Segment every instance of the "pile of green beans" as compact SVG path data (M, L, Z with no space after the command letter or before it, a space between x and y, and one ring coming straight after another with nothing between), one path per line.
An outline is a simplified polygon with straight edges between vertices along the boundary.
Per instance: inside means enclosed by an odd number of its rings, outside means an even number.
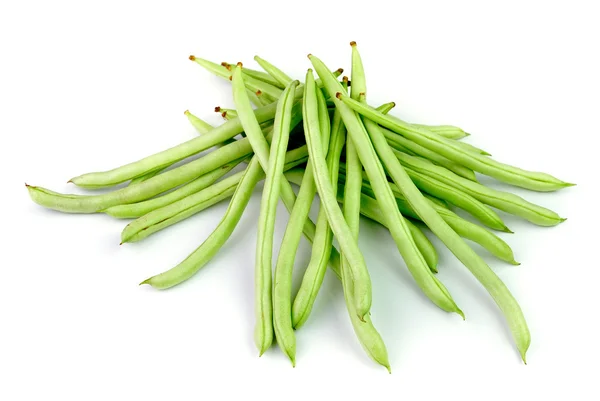
M68 181L80 187L92 189L129 184L100 195L61 194L41 187L26 185L32 200L42 206L67 213L104 213L116 218L133 219L121 232L121 243L137 242L229 198L229 205L219 224L197 249L171 269L141 281L157 289L171 288L193 276L213 258L233 233L258 183L264 179L255 256L255 342L261 356L275 342L296 366L296 333L309 319L328 266L340 281L351 324L358 340L368 356L391 372L386 346L372 319L371 269L358 244L360 215L380 224L388 230L416 286L440 309L466 317L438 277L438 252L424 232L428 228L486 289L504 316L524 363L531 336L522 310L510 291L479 254L486 251L504 263L519 265L509 244L494 232L513 233L502 219L508 213L540 226L555 226L566 220L557 213L512 193L480 184L477 173L532 191L551 192L574 185L545 173L529 171L494 160L488 152L460 140L471 135L452 125L429 125L406 122L389 113L395 102L373 107L367 103L367 79L356 42L351 42L351 80L341 76L343 69L331 70L318 57L308 54L311 65L302 84L262 57L253 58L264 71L249 69L241 63L216 63L190 55L190 59L215 75L231 81L234 108L215 107L226 121L215 128L187 110L185 114L199 136L163 151L113 169L80 175ZM292 274L302 233L312 245L310 261L305 268L298 293L292 294ZM281 199L291 214L278 252L275 256L274 232L277 202ZM308 211L316 198L320 206L316 222L311 221ZM462 217L455 210L466 212L470 218ZM299 187L296 194L291 184Z

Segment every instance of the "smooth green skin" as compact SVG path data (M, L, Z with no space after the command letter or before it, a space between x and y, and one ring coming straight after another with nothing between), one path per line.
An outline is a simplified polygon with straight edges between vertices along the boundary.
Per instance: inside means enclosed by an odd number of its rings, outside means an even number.
M179 188L164 195L133 204L117 205L104 210L104 213L119 218L138 218L152 211L171 204L188 196L198 192L210 186L246 159L242 158L226 164L184 185Z
M273 304L273 323L278 345L294 364L295 359L296 341L292 319L292 275L295 258L300 239L302 222L307 219L312 203L317 191L313 175L312 163L309 159L304 174L296 182L300 187L296 201L286 228L280 249L274 275ZM345 141L345 128L338 113L334 112L330 138L328 142L324 137L323 143L325 147L324 152L340 155ZM341 267L332 265L330 256L329 264L339 277ZM286 172L286 178L291 179ZM333 144L329 148L329 141ZM331 247L334 253L336 248Z
M143 175L151 171L163 168L221 143L241 133L243 128L238 118L228 121L204 135L192 139L174 147L112 170L85 174L69 180L75 184L82 187L93 188L106 187L115 185ZM273 104L254 110L255 115L258 121L262 122L273 119L277 105Z
M430 131L409 124L393 116L385 115L365 104L358 102L339 92L340 100L354 111L393 131L398 133L415 142L449 159L473 170L513 185L532 190L544 192L553 191L574 185L560 180L548 174L539 172L532 172L498 162L488 157L464 150L456 141L450 140Z
M424 256L432 272L437 273L438 255L433 245L420 229L413 224L407 219L405 219L413 237L419 249ZM361 214L366 217L386 227L387 222L383 214L376 201L372 203L363 204L361 199ZM289 181L300 185L306 175L305 171L300 168L295 168L284 173ZM336 275L341 279L340 265L334 264L330 258L330 266ZM364 182L362 189L363 195L367 194L372 195L372 190L368 182ZM344 188L340 184L338 191L338 203L344 204L344 196L343 198ZM339 176L343 183L345 178L343 174ZM407 205L409 212L416 216ZM463 220L459 216L455 215L457 219ZM332 252L335 252L335 248L332 248Z
M383 128L382 131L386 137L390 145L394 148L400 150L403 148L408 149L412 154L421 156L463 177L473 181L477 181L475 174L473 171L442 156L437 153L426 148L392 131Z
M275 224L277 201L278 203L283 173L284 161L289 138L292 108L294 100L293 93L299 81L292 81L284 90L278 104L278 108L276 113L268 165L261 203L261 208L259 216L256 253L255 260L255 274L256 296L255 302L256 316L255 340L261 356L269 348L273 340L272 266L273 252L273 240ZM235 103L242 110L251 108L250 101L245 94L243 81L237 81L241 75L236 75L233 82ZM239 83L240 87L236 88Z
M153 234L201 211L231 196L238 185L244 174L244 170L230 176L203 189L199 190L176 201L150 211L128 224L121 233L121 239L122 243L139 241ZM284 169L289 170L307 161L308 157L307 148L305 146L289 151L286 155L286 162ZM264 178L264 173L258 176L259 181Z
M462 218L446 208L440 206L428 199L429 203L442 218L462 237L476 242L495 256L502 260L514 265L520 264L514 260L514 255L512 249L500 238L491 232L480 226ZM394 193L400 212L414 219L421 220L419 216L405 199L400 190L394 183L389 183L390 187ZM362 191L372 197L375 196L367 177L363 177L363 187Z
M202 135L211 132L209 131L215 128L187 110L184 113L187 117L190 122L194 127L198 133ZM153 177L161 173L171 166L166 167L150 172L142 176L133 179L128 185L136 185ZM219 147L230 143L236 140L232 138L228 140L217 146Z
M333 238L333 233L330 227L325 209L322 204L318 214L315 237L311 252L311 257L303 276L301 284L292 305L292 325L297 330L307 321L325 276L332 246ZM341 121L338 121L335 134L331 136L331 127L326 103L321 91L316 91L317 97L319 126L323 155L327 155L326 161L331 183L335 182L337 190L337 179L339 168L339 161L344 140L339 131Z
M492 156L491 154L484 150L474 146L470 144L469 143L456 141L455 144L461 147L467 151L486 156Z
M437 126L418 124L411 124L417 127L423 128L436 133L441 136L450 139L458 140L466 137L471 135L458 127L450 125L437 125Z
M256 322L254 334L255 343L261 356L271 345L273 340L272 309L272 232L269 227L274 227L274 211L280 194L272 188L267 188L271 193L275 192L276 197L267 192L264 196L261 205L261 217L259 222L255 268L255 304ZM245 80L242 74L242 67L240 63L233 69L232 82L233 97L238 115L248 139L257 158L264 171L269 175L269 166L273 165L269 155L269 146L262 133L259 123L254 116L252 106L246 92ZM291 110L293 98L290 99L290 91L286 89L283 101L277 103L280 119L283 105L289 105L291 116ZM282 171L278 171L279 175L274 183L281 191L282 181L288 180L281 180ZM298 85L293 85L292 89Z
M332 179L323 150L319 121L319 117L316 87L312 73L309 69L306 76L303 109L303 124L305 136L310 158L313 164L315 182L321 201L321 206L325 213L331 229L338 240L341 249L349 263L355 281L354 296L358 316L361 320L371 307L371 283L363 256L358 247L357 241L353 238L336 199L337 184L335 191L333 188Z
M411 169L412 163L403 161L407 155L393 149L393 153L403 166L415 185L424 192L445 200L466 211L476 218L485 225L495 230L512 233L497 214L487 206L472 196L430 176ZM421 163L417 163L419 167L425 170L430 170L434 165L423 159ZM414 160L418 158L407 156Z
M530 334L523 314L519 305L505 285L476 252L451 228L422 195L400 163L375 122L366 118L364 118L365 125L374 145L388 172L409 203L421 219L448 248L469 270L490 294L503 313L510 328L523 361L525 361L525 355L530 343Z
M535 224L542 226L554 226L566 220L553 211L538 205L532 203L514 194L493 189L481 184L467 180L442 168L425 163L422 159L404 154L396 156L401 158L401 163L418 173L428 176L467 194L487 205L491 206L503 211L523 218Z
M205 156L151 178L141 183L104 194L96 195L64 195L39 187L28 186L29 193L33 201L48 208L70 213L93 213L105 210L113 206L140 202L178 186L189 182L226 164L250 154L252 150L248 139L242 139L211 152Z
M398 209L394 196L389 185L383 168L362 122L356 113L333 95L344 90L327 68L316 56L308 55L311 61L340 113L350 136L356 145L360 160L368 175L379 203L384 212L389 230L416 283L431 300L444 311L462 313L443 284L434 276L416 245L404 220Z
M269 62L261 58L258 55L253 58L267 73L271 77L281 85L286 86L294 80L290 77L281 70Z
M271 103L273 103L268 101L263 97L258 96L255 92L247 88L246 92L252 104L257 107L262 107ZM237 113L236 116L232 116L237 118Z
M257 80L267 83L280 89L284 89L286 85L283 85L275 79L269 74L262 71L253 70L248 68L244 68L242 72L247 76L249 76Z

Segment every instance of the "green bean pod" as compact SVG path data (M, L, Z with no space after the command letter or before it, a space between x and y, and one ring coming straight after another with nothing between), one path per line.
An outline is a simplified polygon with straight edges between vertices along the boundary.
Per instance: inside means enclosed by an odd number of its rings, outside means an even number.
M388 184L384 170L375 151L363 124L357 115L336 97L332 96L333 101L341 114L349 135L355 143L361 161L373 185L379 203L384 211L391 234L415 281L423 291L437 306L446 311L462 314L446 288L431 272L423 256L417 247L404 220L397 207L394 196ZM327 68L317 57L310 55L308 56L331 96L344 89L331 74Z
M473 171L457 163L453 162L437 153L426 148L392 131L383 128L382 131L388 140L390 145L398 150L402 150L402 148L409 150L412 154L421 156L463 177L473 181L477 181L475 174ZM401 149L397 149L399 144Z
M440 182L453 187L486 204L506 212L525 219L535 224L542 226L554 226L566 220L553 211L538 205L532 203L512 193L497 190L478 183L467 180L440 167L428 165L418 158L412 157L408 155L397 155L403 164L414 171L433 178Z
M498 162L488 157L464 150L457 142L450 140L430 131L409 124L395 117L382 114L371 107L356 101L340 93L340 100L355 111L381 125L398 133L415 142L473 170L513 185L536 191L553 191L574 185L560 180L548 174L539 172L532 172Z
M267 61L256 55L254 59L267 73L271 77L277 82L281 85L286 86L294 80L286 74L284 72Z
M530 343L530 334L524 317L520 307L510 292L501 280L489 267L478 254L471 249L463 240L443 219L421 194L399 162L376 123L366 118L364 120L366 128L372 140L390 175L416 213L449 249L469 270L486 289L504 314L522 358L525 362L525 355Z
M446 138L456 140L464 138L471 135L458 127L450 125L435 125L411 124L418 127L426 129Z
M355 295L356 308L359 318L363 319L364 315L369 311L371 303L371 284L365 262L356 242L351 233L338 204L323 150L319 123L316 87L312 70L308 70L306 78L303 102L303 123L305 136L309 152L309 156L313 163L315 182L321 200L321 204L331 228L340 245L342 251L349 262L355 282Z

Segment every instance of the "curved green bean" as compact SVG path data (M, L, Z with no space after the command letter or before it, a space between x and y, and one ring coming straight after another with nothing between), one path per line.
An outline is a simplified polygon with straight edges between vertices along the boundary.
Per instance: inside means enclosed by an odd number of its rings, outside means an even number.
M243 170L205 188L159 208L152 210L128 224L122 232L121 237L122 243L139 241L157 232L197 213L211 206L232 195L238 185L244 174ZM304 146L287 152L286 157L286 163L283 169L287 170L299 165L307 161L308 157L306 146ZM264 174L260 173L257 178L259 181L264 178Z
M503 313L511 330L521 357L525 362L525 355L530 343L530 334L524 317L520 307L506 286L477 253L472 250L463 240L443 219L422 195L396 157L387 142L384 135L379 129L377 124L365 117L364 122L367 130L388 172L417 214L448 248L469 270L484 287L492 297Z
M337 202L326 160L320 135L316 86L310 68L306 76L303 103L303 121L304 131L310 158L313 163L315 183L329 224L339 243L342 251L349 262L355 282L354 295L358 317L362 319L369 310L371 303L371 283L364 259L350 231Z
M248 139L242 139L211 152L203 157L158 175L136 185L123 188L109 193L97 195L65 195L50 191L40 187L29 186L28 190L33 201L47 208L72 213L93 213L105 210L113 206L139 202L191 181L223 165L250 154L252 150Z
M291 81L284 90L279 101L276 114L268 166L266 170L266 179L262 197L258 227L255 269L256 298L255 303L257 323L255 329L255 340L261 356L269 348L273 340L272 266L273 240L277 204L279 196L283 174L284 161L289 138L293 100L293 92L299 81ZM238 107L251 107L248 97L240 99L239 92L235 101ZM237 83L234 81L234 90ZM243 86L243 81L238 83Z
M295 329L299 328L305 323L309 316L324 278L332 246L333 233L330 228L324 207L321 205L317 219L316 230L309 263L304 273L301 284L292 305L292 324ZM323 147L323 154L327 156L326 160L331 182L337 183L337 179L339 167L339 160L343 144L343 139L340 134L339 127L335 127L337 131L332 136L328 112L325 100L321 91L316 91L317 97L319 127L321 136L321 143ZM313 169L313 179L315 173Z
M103 172L88 173L71 179L70 182L82 187L95 188L113 186L145 174L151 171L165 167L219 144L237 135L244 130L238 118L228 121L204 135L192 139L174 147L139 160L114 169ZM255 115L258 121L262 122L273 119L277 105L273 104L254 110ZM297 114L300 110L298 107Z
M135 218L143 216L152 211L175 202L210 186L246 159L242 158L226 164L210 172L199 177L175 190L164 195L136 203L119 205L110 207L103 211L105 213L114 217L121 218Z
M271 77L280 85L286 86L294 80L272 64L257 55L253 58L268 74Z
M535 224L543 226L554 226L566 220L553 211L538 205L532 203L514 194L493 189L481 184L467 180L440 167L428 165L418 158L412 157L408 155L401 155L402 161L414 171L426 175L455 188L465 193L486 204L506 212L523 218Z
M404 148L409 150L411 154L418 155L435 163L463 177L473 181L477 181L475 174L473 171L457 163L451 161L445 157L418 144L390 130L382 129L383 134L385 135L390 145L394 148L402 151Z
M427 296L438 306L445 311L462 313L443 284L434 276L416 245L399 211L382 166L370 140L364 126L358 116L334 95L344 89L330 73L327 68L316 56L308 55L311 61L340 113L350 136L355 143L361 161L371 181L381 207L384 211L390 232L415 281Z
M413 125L422 128L426 129L446 138L457 140L471 135L458 127L450 125L433 125L415 124L411 124Z
M455 142L427 130L413 126L395 117L382 114L371 107L356 101L340 93L340 100L355 111L381 125L401 134L411 140L473 170L490 176L504 182L517 186L536 191L552 191L575 185L560 180L548 174L539 172L532 172L498 162L488 157L471 152L466 151Z

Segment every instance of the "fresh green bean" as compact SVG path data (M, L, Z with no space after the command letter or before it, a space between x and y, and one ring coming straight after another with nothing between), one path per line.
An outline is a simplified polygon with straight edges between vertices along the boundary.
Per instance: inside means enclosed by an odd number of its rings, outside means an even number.
M139 202L191 181L223 165L250 154L252 150L248 139L242 139L211 152L203 157L158 175L136 185L127 187L101 195L63 195L40 187L28 186L29 194L34 202L51 209L72 213L93 213L105 210L113 206Z
M339 243L342 251L348 261L355 281L354 296L358 317L362 319L369 310L371 303L371 283L362 254L347 225L337 201L323 149L320 133L318 115L317 93L312 70L308 70L306 77L303 102L303 126L310 158L313 163L315 184L321 200L321 206L325 211L329 224Z
M267 73L271 77L280 85L286 86L294 80L290 77L278 68L273 65L267 61L261 58L258 55L253 58Z
M331 250L333 238L333 233L329 225L325 208L321 205L317 219L316 230L311 253L311 258L303 276L302 282L292 305L292 323L294 328L298 329L305 323L309 316L324 278ZM339 130L331 136L331 128L326 103L321 91L316 91L317 98L319 126L323 155L327 155L326 162L331 181L337 183L337 178L339 167L339 160L343 144ZM313 169L313 177L315 172Z
M244 75L249 76L279 88L280 89L284 89L286 85L282 85L275 79L269 74L263 71L256 70L248 68L244 68L242 72ZM221 65L225 67L230 71L235 67L236 63L232 63L222 62Z
M229 172L240 163L247 159L241 158L217 168L210 172L199 177L175 190L164 195L143 201L131 204L126 204L109 207L103 212L109 215L119 218L135 218L143 216L152 211L168 205L206 188L210 186Z
M486 151L468 143L459 141L456 141L455 144L460 147L467 151L486 156L492 156L491 154Z
M453 187L465 193L486 204L506 212L523 218L535 224L543 226L554 226L566 220L551 210L529 202L522 198L514 194L493 189L478 183L467 180L442 168L423 163L421 159L405 155L397 155L405 165L414 171L428 176Z
M255 91L247 88L246 92L252 104L257 107L262 107L272 103L262 96L258 96L258 93L262 93L259 91Z
M93 188L113 186L145 174L151 171L165 167L219 144L241 133L243 129L239 119L232 119L217 127L206 134L192 139L174 147L147 157L132 163L104 172L89 173L71 179L70 182L82 187ZM273 104L254 110L255 115L258 121L262 122L273 119L275 113L276 105ZM298 108L297 113L300 113L300 108Z
M471 152L467 152L453 141L427 130L413 126L395 117L382 114L371 107L356 101L340 93L340 100L355 111L385 127L399 133L415 142L473 170L490 176L504 182L535 191L553 191L570 186L574 184L564 182L548 174L539 172L532 172L498 162L488 157Z
M324 65L316 56L308 55L311 61L340 113L350 136L355 143L361 161L373 185L379 203L385 214L387 225L398 248L416 282L426 295L438 306L446 311L462 313L443 284L432 274L423 256L417 247L397 207L394 196L387 181L385 173L366 131L359 117L334 95L343 88Z
M465 132L461 128L450 125L437 125L437 126L418 124L411 124L418 127L423 128L436 133L441 136L445 137L445 138L457 140L469 136L470 134Z
M421 190L434 196L448 201L458 207L466 211L490 228L500 231L512 233L499 216L491 209L480 201L468 194L452 186L437 180L427 175L411 169L410 162L402 163L406 155L393 149L393 152L407 172L414 184ZM435 166L431 165L427 162L419 163L419 166L424 169L430 169ZM413 160L416 158L412 158L408 160Z
M278 108L276 113L268 167L265 171L266 179L262 197L258 228L255 269L256 298L255 302L256 314L255 340L261 356L269 348L273 340L272 265L273 239L275 225L276 209L280 191L283 172L284 160L289 138L292 108L293 104L293 92L299 81L291 81L284 90L278 104ZM235 98L238 105L246 101L246 106L250 107L249 98L243 99ZM240 80L239 84L244 85Z
M421 156L463 177L473 181L477 181L475 174L473 171L442 156L437 153L426 148L392 131L386 129L382 129L383 133L392 147L398 150L407 149L413 154L416 155ZM399 149L397 145L402 146Z
M373 143L393 180L398 186L407 200L419 216L458 259L462 262L489 293L502 311L513 334L518 349L523 360L530 343L530 336L525 319L519 305L505 285L476 252L471 249L463 240L443 219L421 194L395 156L387 142L384 135L379 129L377 124L365 117L364 123Z

